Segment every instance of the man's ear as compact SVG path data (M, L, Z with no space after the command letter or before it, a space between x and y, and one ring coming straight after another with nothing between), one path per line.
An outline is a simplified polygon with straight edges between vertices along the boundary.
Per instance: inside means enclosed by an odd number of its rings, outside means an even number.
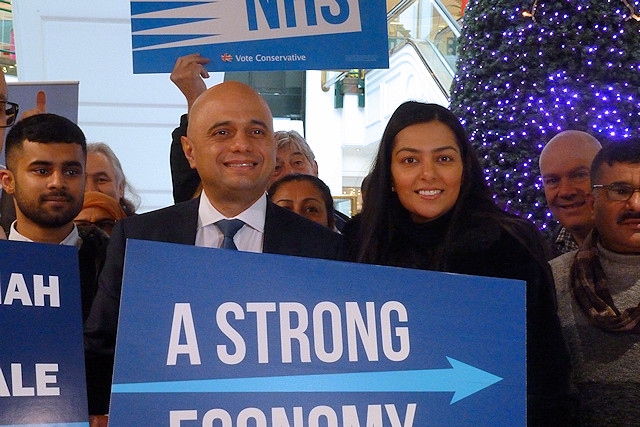
M314 160L313 163L313 168L315 172L315 176L318 176L319 171L317 161Z
M120 198L124 198L125 190L125 186L123 181L122 184L121 182L118 189L118 193L120 196Z
M192 169L196 169L196 163L195 158L193 152L194 150L192 141L186 136L181 136L181 143L183 151L187 160L188 160L189 164Z
M0 182L4 191L9 194L13 195L15 192L15 181L14 176L12 172L6 169L0 169Z

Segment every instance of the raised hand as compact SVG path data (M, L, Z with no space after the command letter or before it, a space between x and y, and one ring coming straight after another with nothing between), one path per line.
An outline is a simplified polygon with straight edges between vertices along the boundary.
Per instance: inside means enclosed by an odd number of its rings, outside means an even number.
M187 101L189 111L195 99L207 89L206 85L203 79L209 78L209 73L204 66L211 61L197 53L179 57L170 76L171 81L177 86L184 95Z
M46 113L46 95L44 91L38 91L36 98L36 107L25 111L21 114L19 120L39 114Z

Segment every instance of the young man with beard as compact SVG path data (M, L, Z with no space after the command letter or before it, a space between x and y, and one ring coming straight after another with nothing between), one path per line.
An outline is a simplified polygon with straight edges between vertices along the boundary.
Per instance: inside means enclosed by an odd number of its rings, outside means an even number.
M85 186L86 140L80 128L68 119L54 114L38 114L19 121L9 132L6 139L6 158L7 168L0 170L0 181L5 192L13 197L17 219L10 225L9 240L77 246L79 253L83 321L87 316L97 289L97 276L104 262L108 237L95 227L78 229L73 221L82 208Z

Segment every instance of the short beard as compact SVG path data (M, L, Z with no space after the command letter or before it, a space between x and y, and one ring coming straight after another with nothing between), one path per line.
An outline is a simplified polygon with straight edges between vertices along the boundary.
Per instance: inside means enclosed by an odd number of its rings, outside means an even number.
M55 214L50 214L46 212L42 212L32 213L29 216L27 213L23 212L31 221L35 223L44 228L49 228L53 229L61 227L66 225L73 221L77 214L73 215L68 213L62 212Z
M43 228L52 229L61 227L71 223L82 209L82 200L78 201L68 194L63 192L58 193L55 195L68 197L71 202L68 209L53 211L41 208L43 202L40 197L35 203L30 203L17 192L14 196L20 212L32 222Z

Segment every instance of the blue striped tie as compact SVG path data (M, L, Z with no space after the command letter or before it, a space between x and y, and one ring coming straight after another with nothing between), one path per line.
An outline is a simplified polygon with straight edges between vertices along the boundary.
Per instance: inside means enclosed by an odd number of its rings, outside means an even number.
M245 223L237 218L232 220L220 220L214 223L223 234L224 236L221 248L227 249L238 250L233 240L234 237L240 228L242 228Z

